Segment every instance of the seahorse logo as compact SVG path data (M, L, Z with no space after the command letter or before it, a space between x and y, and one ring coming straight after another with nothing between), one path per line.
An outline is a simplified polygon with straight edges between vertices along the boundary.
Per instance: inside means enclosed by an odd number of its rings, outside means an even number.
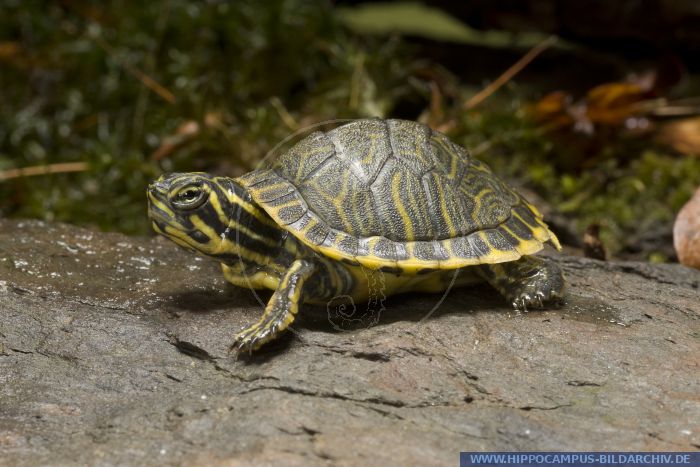
M386 298L386 286L383 274L368 270L362 266L362 270L368 285L369 296L366 305L359 310L352 297L348 295L338 295L332 298L327 304L327 312L328 320L335 330L340 331L355 329L359 327L370 327L375 325L379 322L382 312L386 310L385 304Z

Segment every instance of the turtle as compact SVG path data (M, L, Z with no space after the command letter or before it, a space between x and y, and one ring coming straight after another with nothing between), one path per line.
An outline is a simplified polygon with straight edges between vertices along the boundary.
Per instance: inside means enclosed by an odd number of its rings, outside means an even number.
M372 282L380 279L385 296L411 291L436 293L451 287L485 280L518 310L547 307L563 302L565 286L562 270L554 260L533 256L548 243L560 251L561 245L537 208L492 172L489 167L445 135L417 122L395 119L359 119L327 131L314 131L274 160L235 179L198 172L164 174L148 186L149 215L154 230L188 250L199 252L220 261L225 279L236 286L273 290L260 320L235 335L232 349L251 352L281 335L294 320L302 304L326 304L340 296L359 302L368 301Z

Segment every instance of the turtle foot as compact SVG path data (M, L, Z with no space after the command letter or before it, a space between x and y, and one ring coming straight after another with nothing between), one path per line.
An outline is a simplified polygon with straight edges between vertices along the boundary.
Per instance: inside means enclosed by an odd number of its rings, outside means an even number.
M505 295L515 310L526 312L530 309L540 309L552 306L557 306L563 304L564 281L561 269L557 264L549 260L542 260L537 266L531 269L520 270L524 273L520 276L515 275L512 282L506 286Z
M487 281L501 293L512 305L515 310L526 312L530 309L539 309L563 304L565 283L561 269L554 261L528 256L512 262L487 265L482 265L480 270Z

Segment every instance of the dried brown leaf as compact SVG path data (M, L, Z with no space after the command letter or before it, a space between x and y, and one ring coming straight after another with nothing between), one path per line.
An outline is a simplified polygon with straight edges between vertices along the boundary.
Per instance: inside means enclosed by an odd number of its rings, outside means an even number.
M679 212L675 221L673 232L675 249L680 262L685 265L693 268L700 269L700 187L694 195L684 206Z
M690 155L700 155L700 117L688 118L667 123L660 128L656 136L656 140L661 143L670 146L680 153Z

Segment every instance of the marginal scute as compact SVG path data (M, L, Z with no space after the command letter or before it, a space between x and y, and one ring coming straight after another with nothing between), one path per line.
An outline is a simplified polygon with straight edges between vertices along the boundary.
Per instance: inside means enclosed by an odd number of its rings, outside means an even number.
M505 225L500 226L498 230L497 229L498 234L502 237L504 242L508 245L516 249L517 251L517 247L520 243L522 241L515 236L508 230Z
M520 240L529 240L533 238L533 233L532 229L517 216L513 214L503 225L516 237Z
M294 186L287 184L277 184L260 191L259 198L262 202L271 202L279 199L285 196L295 192Z
M511 243L503 236L499 230L495 229L491 229L483 232L485 233L487 243L496 250L510 252L516 251L515 246Z
M477 257L487 256L491 250L481 237L478 232L467 237L471 247L471 250L475 252Z
M379 237L373 244L373 254L378 257L390 261L397 261L395 243L385 238Z
M323 242L320 246L324 248L329 249L335 250L337 249L336 245L337 241L342 233L334 229L330 229L328 234Z
M244 175L238 179L242 184L249 188L253 188L260 185L264 186L269 184L271 180L275 180L280 177L273 171L265 170L255 170Z
M452 251L454 256L458 258L465 259L474 259L478 257L476 253L474 252L468 239L468 237L458 237L450 241Z
M413 253L416 258L420 260L424 260L428 261L436 259L436 255L435 246L438 242L421 241L413 243Z
M371 119L356 121L326 133L316 132L301 141L288 152L269 164L267 169L254 171L238 179L254 200L278 223L311 248L330 258L374 269L400 268L404 272L416 274L423 270L452 269L478 264L510 261L538 252L548 241L559 249L559 243L536 209L491 172L487 165L469 156L468 152L443 135L415 122Z
M379 271L387 273L399 275L404 271L400 268L395 266L383 266L379 268Z
M272 199L267 201L263 197L266 192L265 190L260 190L260 193L256 199L257 202L263 203L271 207L279 207L291 204L289 203L299 204L301 200L297 192L293 190L286 194ZM284 184L288 186L288 184Z
M307 212L298 220L288 225L288 228L298 231L303 231L310 227L314 222L311 215Z
M444 240L439 242L433 242L434 254L434 258L444 262L450 258L449 248L450 249L451 240Z
M281 224L286 225L292 224L301 218L306 212L305 208L303 206L296 204L298 205L286 206L279 209L278 214Z
M395 242L395 246L396 256L397 261L404 261L409 259L410 257L406 247L406 243L400 242Z
M338 241L337 245L338 249L348 256L353 257L357 256L358 246L358 239L355 237L350 235L344 234L342 238Z
M330 232L328 226L321 222L315 221L315 224L305 232L304 238L311 242L313 246L317 246L322 245L325 241ZM290 231L295 232L295 229Z
M370 238L359 238L358 240L358 244L357 257L365 257L370 255Z

